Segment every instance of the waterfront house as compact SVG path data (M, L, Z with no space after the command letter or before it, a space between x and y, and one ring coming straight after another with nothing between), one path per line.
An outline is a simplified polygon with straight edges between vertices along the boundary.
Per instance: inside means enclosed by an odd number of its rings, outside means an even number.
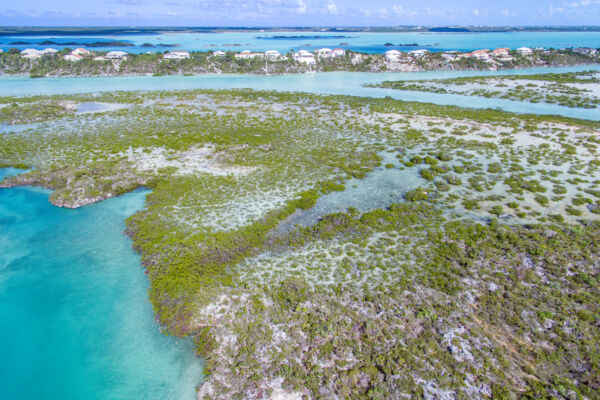
M77 48L70 53L71 55L84 56L90 56L92 52L84 48Z
M82 56L77 54L73 54L73 52L70 53L64 56L64 59L68 61L75 62L80 61L84 58Z
M332 50L332 57L341 57L345 56L346 52L345 49L339 48L337 48Z
M293 57L296 62L303 63L310 65L313 65L317 63L313 54L305 50L301 50L295 53L294 53Z
M183 50L176 50L178 51L173 51L166 53L163 55L163 59L189 59L191 54L187 51Z
M390 62L396 62L400 59L402 54L400 51L396 50L390 50L385 53L386 60Z
M281 56L280 52L276 50L267 50L265 53L265 57L266 57L271 60L275 60L280 58Z
M531 48L525 47L521 47L516 50L517 53L522 56L529 56L533 54L533 50Z
M332 55L332 50L328 48L321 48L316 51L317 55L322 58L330 58Z
M490 59L489 50L485 49L483 50L476 50L471 53L471 57L481 61L486 62L490 61Z
M510 49L508 48L500 48L493 50L491 53L492 56L496 58L501 58L510 57Z
M594 56L597 54L598 54L598 50L590 48L584 47L574 48L573 51L574 53L583 55Z
M212 55L216 57L223 57L227 54L223 51L218 50L218 51L213 52Z
M54 54L58 52L58 50L53 48L46 48L42 50L41 49L40 53L42 56L45 55L50 55Z
M106 54L106 58L109 59L123 60L127 58L128 57L128 53L121 51L111 51Z
M36 59L40 57L42 55L40 51L35 49L28 48L20 52L21 57L32 59Z
M429 51L425 49L420 49L416 50L413 50L408 53L414 57L415 57L419 58L424 56L429 53Z
M254 53L249 50L244 50L239 53L234 55L237 60L238 59L247 59L262 58L264 57L264 53Z

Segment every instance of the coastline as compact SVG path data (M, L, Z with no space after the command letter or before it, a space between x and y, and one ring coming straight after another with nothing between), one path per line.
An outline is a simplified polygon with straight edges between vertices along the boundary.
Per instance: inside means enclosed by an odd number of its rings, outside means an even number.
M139 55L130 53L123 59L97 61L87 57L75 62L63 60L64 55L59 53L36 59L24 59L18 54L0 53L0 76L28 76L32 78L53 77L111 77L144 76L181 76L235 74L261 76L275 76L325 72L367 72L376 73L399 72L452 71L491 71L518 70L530 68L558 68L581 65L600 65L600 53L588 54L579 54L570 49L536 51L528 56L521 56L512 51L510 61L494 58L482 60L476 58L469 53L426 53L420 57L405 53L392 59L383 54L347 52L342 56L325 58L318 56L313 59L314 64L295 61L292 52L271 60L260 56L250 59L237 59L238 53L229 53L225 56L216 57L206 52L191 52L188 59L164 60L160 53Z

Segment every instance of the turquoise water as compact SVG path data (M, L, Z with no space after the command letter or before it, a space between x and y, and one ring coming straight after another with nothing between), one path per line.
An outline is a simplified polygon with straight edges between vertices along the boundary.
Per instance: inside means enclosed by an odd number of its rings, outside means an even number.
M403 91L389 89L367 88L362 85L392 80L438 79L465 76L477 76L511 74L517 73L522 74L581 71L593 69L600 70L600 65L562 68L544 68L498 71L435 71L412 73L383 73L339 72L269 76L222 74L213 74L190 76L172 76L98 77L44 78L32 79L21 76L0 76L0 96L10 96L51 94L68 94L123 90L167 90L248 88L262 90L294 91L327 94L380 97L388 96L399 100L424 102L473 108L495 108L518 113L550 114L594 120L600 120L600 109L579 109L541 103L534 104L508 100L458 95Z
M252 32L195 33L170 33L155 35L80 36L10 36L0 37L0 48L6 50L13 46L21 49L29 47L44 48L49 45L10 45L15 42L38 43L49 40L59 43L77 42L124 41L132 46L118 47L94 48L94 50L123 50L133 53L172 50L162 44L178 44L179 48L194 51L223 50L237 50L248 49L258 51L273 49L286 53L291 50L320 48L321 47L342 47L350 50L373 53L382 53L390 49L409 50L424 48L434 51L456 50L471 51L476 49L506 47L514 49L524 46L549 48L588 47L596 48L600 42L600 32L519 32L497 33L424 33L326 32ZM151 48L141 47L145 42L156 46ZM50 47L60 48L73 46L50 45ZM386 42L395 46L385 46ZM409 44L418 46L404 46Z
M155 321L147 295L148 282L140 264L139 256L132 251L131 242L123 233L125 218L144 206L145 191L137 191L124 196L74 210L53 207L48 201L48 191L30 188L0 189L0 398L25 400L32 399L129 399L195 399L195 385L201 382L202 364L194 357L191 343L162 335ZM0 179L16 170L0 170Z

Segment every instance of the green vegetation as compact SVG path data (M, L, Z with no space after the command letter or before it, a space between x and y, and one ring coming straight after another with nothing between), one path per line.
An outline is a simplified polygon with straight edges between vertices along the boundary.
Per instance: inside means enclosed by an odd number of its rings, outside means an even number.
M509 75L478 77L463 77L447 79L408 81L389 81L369 86L404 90L456 94L513 100L534 103L549 103L576 108L597 108L600 103L600 98L594 94L594 89L600 87L600 76L597 71L584 71L558 74L554 73L531 75ZM531 82L524 85L519 82Z
M381 99L240 90L217 91L184 91L104 93L96 97L85 95L0 98L0 103L14 105L10 115L26 116L39 106L90 101L124 104L127 108L95 114L51 113L37 129L0 135L0 166L32 167L30 172L3 180L0 186L35 184L55 189L50 199L56 205L76 207L145 186L151 189L145 209L127 219L127 228L151 281L149 296L158 319L168 334L193 337L197 352L205 358L207 375L200 389L201 398L247 398L253 393L303 393L312 398L354 398L431 397L443 392L454 398L600 398L599 315L600 166L595 148L588 145L599 137L600 123L553 116L518 115L492 110L473 110ZM396 177L397 182L379 184L376 192L362 195L390 199L382 209L358 210L345 193L366 183L378 173ZM293 226L307 214L324 209L315 224ZM339 198L344 212L332 212L318 201Z
M393 63L387 62L384 54L369 54L347 51L343 57L327 58L316 57L316 65L312 66L295 62L289 53L276 60L266 60L261 58L245 59L235 58L236 52L230 50L222 57L214 56L212 51L206 52L190 52L190 59L165 60L162 53L129 54L126 60L109 60L102 58L106 52L97 52L76 62L65 60L64 56L72 49L64 49L53 55L49 55L33 60L21 57L17 49L0 54L0 73L9 74L21 74L28 73L33 78L48 76L88 76L143 75L159 76L168 75L189 75L207 73L279 74L289 73L342 71L381 72L403 70L407 67L414 71L437 70L487 70L557 66L599 63L599 56L578 54L568 50L551 50L543 53L537 52L531 57L517 57L511 62L484 63L471 57L448 62L442 58L441 53L433 52L418 58L412 58L406 63ZM570 83L574 78L565 82L556 78L556 84Z

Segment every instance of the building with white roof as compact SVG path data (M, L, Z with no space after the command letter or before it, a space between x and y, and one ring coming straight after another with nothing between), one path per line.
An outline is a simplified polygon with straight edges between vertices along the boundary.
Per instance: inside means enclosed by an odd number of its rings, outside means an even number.
M528 56L533 54L533 50L531 48L525 47L521 47L516 50L517 53L522 56Z
M24 49L24 50L20 52L21 57L32 59L35 59L41 57L41 51L35 49L27 48L29 49Z
M74 50L69 54L75 55L82 56L87 56L91 55L91 51L88 50L84 48L77 48Z
M265 55L268 59L273 60L280 58L281 56L280 52L276 50L267 50L265 53Z
M64 59L68 61L75 62L83 60L83 57L80 55L70 53L66 55L65 54Z
M125 59L127 58L129 54L125 52L121 51L111 51L106 54L106 58L109 59L118 59L120 60Z
M218 57L222 57L226 55L227 54L223 51L220 50L213 52L212 55Z
M305 50L301 50L295 53L294 52L293 58L296 62L303 63L310 65L313 65L317 63L313 54Z
M40 51L41 56L42 55L49 55L54 54L58 52L58 50L53 48L46 48Z
M330 58L332 55L332 50L328 48L321 48L316 51L317 55L322 58Z
M341 57L345 56L346 52L345 49L339 48L337 48L332 50L332 57Z
M402 54L400 51L396 50L390 50L385 53L386 60L391 62L395 62L399 61L402 55Z
M478 60L486 62L491 60L490 59L489 50L486 49L482 50L476 50L471 53L471 57L472 57Z
M264 53L254 53L249 50L244 50L234 56L237 59L247 59L262 58L264 57Z
M429 51L425 49L417 49L419 50L414 50L409 52L409 54L415 57L422 57L429 53Z
M187 51L183 50L176 50L178 51L173 51L166 53L163 55L163 59L189 59L191 54Z

